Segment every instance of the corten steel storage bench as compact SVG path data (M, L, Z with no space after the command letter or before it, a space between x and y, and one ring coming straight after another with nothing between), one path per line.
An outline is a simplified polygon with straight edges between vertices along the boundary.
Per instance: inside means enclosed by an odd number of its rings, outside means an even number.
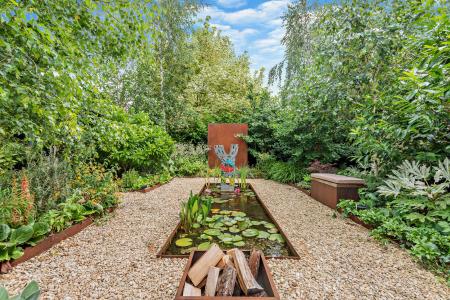
M364 180L358 178L326 173L314 173L310 175L312 179L311 188L311 196L320 202L334 209L335 209L337 204L340 199L346 199L359 200L358 189L365 186Z

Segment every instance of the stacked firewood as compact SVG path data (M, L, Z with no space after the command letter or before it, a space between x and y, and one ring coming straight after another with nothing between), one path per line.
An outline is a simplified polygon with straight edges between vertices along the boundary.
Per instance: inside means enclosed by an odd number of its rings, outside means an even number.
M236 248L227 251L226 254L214 243L209 250L201 256L188 272L190 283L186 281L183 292L183 296L238 296L263 297L267 295L263 287L257 281L258 272L261 259L261 252L257 250L252 251L248 261L242 251Z

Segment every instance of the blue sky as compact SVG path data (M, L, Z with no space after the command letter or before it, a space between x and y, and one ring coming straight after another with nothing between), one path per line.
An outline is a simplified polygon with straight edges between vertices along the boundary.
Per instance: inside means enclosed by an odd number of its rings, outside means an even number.
M234 44L236 52L240 54L247 51L251 59L253 71L261 67L265 67L266 72L277 63L282 60L284 49L280 42L284 32L281 17L286 10L289 0L271 0L267 1L255 0L206 0L206 5L200 14L200 17L211 16L210 22L223 32L222 34L230 37ZM330 0L320 0L319 3L330 2Z

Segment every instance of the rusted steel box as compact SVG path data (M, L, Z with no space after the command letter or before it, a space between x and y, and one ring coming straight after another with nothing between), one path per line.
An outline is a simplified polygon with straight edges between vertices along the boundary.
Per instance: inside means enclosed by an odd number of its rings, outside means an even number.
M216 300L220 299L237 300L256 300L260 299L269 300L279 300L280 297L277 291L273 280L266 260L263 254L261 254L261 259L257 278L256 279L259 284L264 288L268 296L266 297L235 296L229 296L225 297L221 296L183 296L183 292L184 286L186 282L191 283L187 275L191 267L206 251L198 251L196 250L191 252L190 256L183 273L175 298L175 300ZM251 251L243 251L247 258L249 257Z
M220 161L214 151L214 145L223 145L226 153L230 153L231 144L237 144L239 148L236 158L236 167L240 168L247 165L248 159L248 148L246 142L237 136L240 135L248 135L248 124L231 124L225 123L221 124L217 123L218 124L208 124L208 145L209 149L208 156L208 164L210 168L214 168L220 166Z
M340 199L346 199L359 200L358 189L365 186L364 180L358 178L326 173L314 173L310 175L312 179L311 188L311 196L320 202L334 209L335 209L337 204Z

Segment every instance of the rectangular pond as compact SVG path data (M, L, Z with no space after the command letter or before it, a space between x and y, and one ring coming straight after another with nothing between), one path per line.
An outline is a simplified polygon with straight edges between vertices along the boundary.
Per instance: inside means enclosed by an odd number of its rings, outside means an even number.
M209 216L199 228L192 229L190 233L185 233L181 228L180 223L173 231L157 256L160 257L187 257L192 250L205 250L197 247L200 245L208 245L208 243L217 243L223 249L229 249L237 247L243 250L249 250L255 248L263 251L265 256L271 258L299 258L297 253L276 221L256 193L250 183L245 190L238 193L220 191L220 184L211 184L208 190L205 185L199 195L213 197L213 203ZM176 241L183 238L190 238L192 241L192 245L181 247L176 245Z

